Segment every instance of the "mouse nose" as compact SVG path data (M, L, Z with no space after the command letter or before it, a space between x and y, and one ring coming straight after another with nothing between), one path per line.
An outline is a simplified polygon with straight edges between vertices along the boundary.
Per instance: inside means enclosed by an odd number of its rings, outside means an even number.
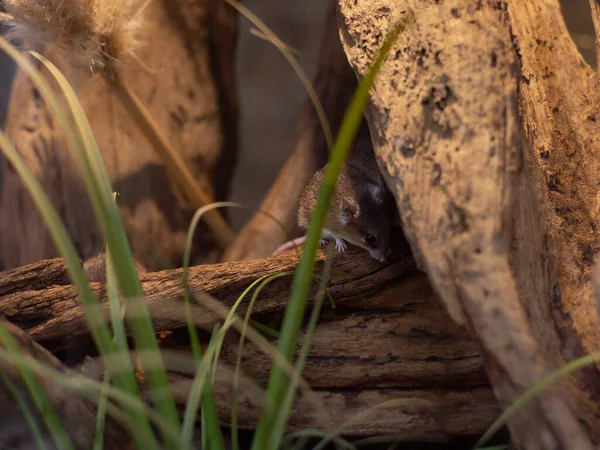
M373 258L381 262L385 262L387 258L387 255L385 254L380 250L374 250L370 251L370 253Z

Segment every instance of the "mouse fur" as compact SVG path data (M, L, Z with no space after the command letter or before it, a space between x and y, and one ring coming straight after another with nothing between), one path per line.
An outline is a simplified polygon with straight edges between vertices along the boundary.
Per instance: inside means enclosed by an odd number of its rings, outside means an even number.
M390 252L389 243L393 223L387 210L385 183L377 165L370 140L364 139L355 143L347 160L339 174L321 238L335 240L337 251L346 251L346 242L360 247L368 251L373 258L384 262ZM327 169L327 165L315 173L301 193L298 210L298 225L306 230L309 225Z

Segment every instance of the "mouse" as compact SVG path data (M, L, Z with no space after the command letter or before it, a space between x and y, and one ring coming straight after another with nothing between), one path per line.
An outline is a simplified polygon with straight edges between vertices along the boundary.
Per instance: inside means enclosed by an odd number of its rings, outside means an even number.
M335 241L335 247L338 252L345 252L348 243L364 249L376 260L385 262L390 253L390 239L394 222L390 213L390 204L387 200L389 195L383 178L376 163L375 156L370 138L363 138L355 142L346 161L342 167L336 183L335 190L321 235L321 245L330 240ZM307 230L315 207L328 165L325 165L314 174L301 192L297 214L297 222L300 228ZM306 235L282 244L273 254L277 254L303 244L306 239Z

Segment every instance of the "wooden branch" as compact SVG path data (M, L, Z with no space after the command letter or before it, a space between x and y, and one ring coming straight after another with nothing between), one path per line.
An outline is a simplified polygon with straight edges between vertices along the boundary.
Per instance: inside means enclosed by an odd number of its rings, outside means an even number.
M487 371L501 404L505 407L551 370L574 356L599 347L597 316L591 309L589 266L598 248L595 197L599 181L598 128L594 123L598 106L596 82L568 37L557 1L496 3L451 1L427 5L410 1L339 0L341 35L350 62L360 75L366 72L388 29L413 11L417 20L401 34L376 80L368 116L380 165L397 200L405 232L421 268L426 271L454 321L470 326L485 356ZM580 380L546 392L521 409L508 424L518 448L592 448L599 440L597 389L597 372L591 369ZM520 141L519 124L521 118L527 141Z
M50 285L43 291L36 290L18 291L9 287L11 282L0 275L0 285L8 286L4 290L12 293L0 297L0 314L27 331L39 342L54 341L61 346L88 333L82 309L74 286ZM265 259L190 267L189 284L191 292L206 292L218 299L227 307L231 307L243 290L262 275L295 270L298 255L292 251L275 257ZM364 258L364 252L356 250L335 257L330 289L331 295L339 302L360 294L364 295L377 290L385 284L416 273L413 259L406 255L382 265L371 258ZM157 332L184 326L184 315L182 269L177 269L141 275L142 285ZM254 310L257 314L268 313L280 310L285 306L290 287L291 276L271 283L263 290ZM214 323L218 316L197 303L196 318L205 324ZM104 286L99 283L90 283L91 289L107 311L107 297ZM320 254L316 270L318 274L325 255ZM243 315L248 302L244 302L238 311ZM27 266L22 269L25 274L33 270Z
M1 272L0 281L0 295L6 295L14 292L26 290L29 291L42 290L49 286L70 284L65 263L62 257L50 260L44 260L21 267L11 269Z
M96 410L93 404L78 394L61 387L52 379L37 373L37 378L55 410L67 434L71 439L75 448L91 448L96 433ZM37 448L37 444L16 400L4 381L0 381L0 409L3 417L0 423L0 448ZM2 325L8 329L21 348L21 353L62 372L65 376L71 374L70 370L50 353L32 340L30 336L12 324L2 320ZM22 380L19 369L15 364L2 360L2 374L8 376L19 393L26 401L42 431L42 437L48 448L54 448L53 444L39 412L29 395L29 391ZM134 448L131 436L126 433L108 416L104 428L104 449L123 449Z
M222 257L224 261L242 260L268 256L283 242L296 233L297 229L296 220L297 202L302 189L314 172L326 163L328 156L328 151L321 125L315 112L312 102L307 97L299 118L294 146L289 157L259 208L259 210L244 227L233 244ZM355 78L349 67L339 40L334 1L327 15L322 38L317 70L313 83L315 91L322 103L333 131L336 131L356 84ZM271 217L260 212L267 212L281 223L284 229Z
M119 69L125 83L132 86L171 144L178 152L199 185L212 201L226 200L237 153L237 107L234 70L237 15L226 3L209 0L164 0L150 2L144 13L147 18L138 33L142 44L136 53L137 60L125 59ZM186 235L193 211L170 181L164 166L102 76L76 71L50 51L45 54L57 65L77 90L78 97L89 119L114 189L119 193L118 204L135 255L150 271L180 265L185 246ZM81 257L85 260L104 250L104 243L78 172L59 130L25 74L19 73L14 80L6 130L60 213ZM0 224L0 246L5 267L15 267L58 255L46 227L18 177L7 163L3 163ZM199 232L194 242L193 256L206 255L215 245L206 232Z

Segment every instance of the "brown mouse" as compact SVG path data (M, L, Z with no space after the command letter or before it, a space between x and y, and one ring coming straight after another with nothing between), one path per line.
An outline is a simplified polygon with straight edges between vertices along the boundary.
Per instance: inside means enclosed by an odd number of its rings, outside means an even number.
M367 250L374 259L384 262L390 253L390 240L393 224L393 219L389 211L389 204L386 200L388 195L383 178L377 166L370 139L362 139L355 143L347 160L340 172L322 233L323 240L335 240L336 249L341 252L347 250L346 242ZM301 193L298 211L298 225L305 230L309 227L312 214L315 208L327 165L315 173ZM283 244L273 253L276 254L299 245L305 241L305 236Z

